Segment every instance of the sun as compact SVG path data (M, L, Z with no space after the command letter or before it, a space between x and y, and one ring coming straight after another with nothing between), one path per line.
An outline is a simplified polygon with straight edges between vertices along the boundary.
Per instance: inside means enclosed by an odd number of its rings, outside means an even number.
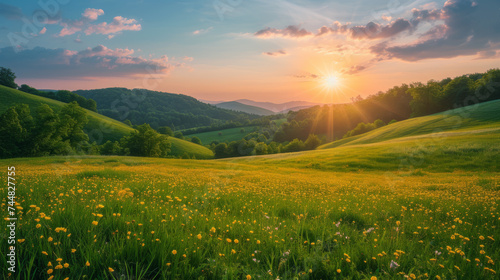
M323 87L327 90L333 90L339 88L341 85L341 81L338 75L332 74L327 74L323 76L322 75L321 83Z

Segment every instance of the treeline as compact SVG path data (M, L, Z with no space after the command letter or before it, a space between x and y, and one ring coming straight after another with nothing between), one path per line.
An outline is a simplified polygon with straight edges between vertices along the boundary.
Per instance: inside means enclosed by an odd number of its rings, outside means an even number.
M0 116L1 125L0 130L0 158L31 157L54 155L87 154L94 155L102 154L107 155L124 155L154 157L167 157L170 150L171 145L166 136L158 133L147 124L135 127L135 131L115 142L109 141L102 145L88 142L89 138L83 127L88 123L87 112L74 101L64 106L57 114L46 104L41 104L35 112L31 112L29 106L25 104L21 104L11 107Z
M34 113L31 112L29 106L25 104L20 104L10 108L0 116L0 121L2 125L0 128L0 157L4 158L21 157L30 157L50 155L64 155L74 153L92 153L92 147L88 144L89 136L82 130L88 121L85 110L78 106L77 102L72 102L63 107L57 115L47 104L43 104L38 107Z
M290 112L287 117L287 122L282 124L281 128L275 134L273 140L277 142L292 141L293 139L306 140L309 134L325 135L333 129L333 139L340 139L350 131L355 130L359 123L372 123L379 119L385 123L431 114L488 101L500 99L500 69L493 69L483 73L464 75L453 79L447 78L440 81L431 80L425 84L421 83L404 84L400 86L396 86L384 92L380 92L364 99L358 96L352 103L317 106L295 112ZM365 130L361 124L358 130Z
M275 114L277 115L264 116L258 117L260 118L248 120L244 122L237 122L231 121L221 124L213 124L209 126L195 127L196 128L185 129L181 131L184 135L187 135L213 131L227 129L242 127L249 126L266 126L270 125L273 120L281 119L287 117L283 114Z
M21 91L35 95L67 103L73 102L73 101L77 102L80 107L87 109L91 111L97 112L97 106L96 101L86 98L67 90L49 91L44 91L38 90L25 84L24 84L17 88Z
M285 143L279 143L270 140L263 134L256 132L254 132L249 134L242 139L237 141L233 141L229 143L217 143L213 142L210 146L214 153L216 158L238 157L242 156L261 155L282 153L303 151L306 150L312 150L316 148L321 144L321 140L316 135L310 134L306 141L295 139L293 141Z
M345 138L358 135L363 134L378 128L385 126L386 124L385 122L379 119L378 119L372 123L360 123L352 130L347 132L343 137L344 138ZM397 122L395 119L388 123L391 124Z
M136 125L146 123L150 124L152 128L157 129L164 126L169 126L175 131L197 127L221 127L226 124L233 125L247 125L251 120L258 119L260 116L218 108L212 105L203 103L192 97L180 94L175 94L139 89L130 90L125 88L105 88L107 89L85 90L73 91L77 94L97 102L97 109L99 113L114 119L124 122L128 120L131 124Z

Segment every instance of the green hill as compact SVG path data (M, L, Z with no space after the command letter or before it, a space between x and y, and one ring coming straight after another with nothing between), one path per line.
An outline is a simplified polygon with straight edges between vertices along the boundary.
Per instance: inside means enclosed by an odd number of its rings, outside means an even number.
M226 129L219 130L200 133L191 134L186 136L191 138L196 136L201 140L204 145L208 145L213 141L224 142L228 142L240 140L248 134L257 130L258 127L254 126L249 126L245 127L242 127ZM244 132L240 132L243 128ZM218 134L221 133L221 135Z
M238 122L243 124L260 116L218 108L209 104L203 103L192 97L180 94L176 94L139 89L132 90L124 88L104 88L106 89L82 90L73 91L74 93L97 102L97 109L99 113L117 120L124 121L124 118L130 120L132 124L139 125L146 123L150 124L152 128L157 129L163 126L169 126L175 130L179 130L196 127L218 125L230 122ZM123 116L123 108L127 109L127 115Z
M95 140L99 145L109 140L114 141L118 140L122 137L129 134L133 129L125 124L94 112L86 110L89 121L85 128L91 140ZM58 112L66 103L34 95L0 85L0 94L1 98L0 107L0 113L4 112L9 108L17 104L27 104L33 112L42 103L48 104L54 111ZM199 159L213 158L213 152L207 148L190 142L178 139L170 136L169 140L172 144L171 151L171 155L176 156L180 156L187 154L191 157L193 156Z
M295 168L316 169L326 171L354 172L365 171L379 171L397 174L412 173L421 170L425 172L484 171L500 172L500 101L498 100L427 116L415 118L395 123L364 134L344 139L321 146L317 150L302 152L241 158L221 159L235 163L258 164L264 168Z
M385 141L393 139L413 137L426 134L432 134L436 137L448 135L466 132L474 133L484 129L494 128L498 128L500 120L500 100L496 100L475 105L443 112L427 116L409 119L376 129L370 132L329 143L319 147L319 149L324 149L342 146L373 143Z
M132 128L122 123L94 112L85 109L89 120L89 122L85 128L91 139L94 138L96 142L101 142L100 145L108 140L114 141L118 140L122 137L129 134L132 130ZM31 111L34 111L40 104L45 103L49 105L54 111L59 112L60 110L66 103L34 95L10 88L4 86L0 86L0 94L2 102L0 104L0 112L3 113L9 108L17 104L25 104L29 105ZM98 139L100 133L102 133L102 140Z
M243 112L262 116L266 116L275 114L273 111L265 109L260 107L249 105L248 105L234 101L230 101L232 102L226 102L215 104L216 107L231 110Z

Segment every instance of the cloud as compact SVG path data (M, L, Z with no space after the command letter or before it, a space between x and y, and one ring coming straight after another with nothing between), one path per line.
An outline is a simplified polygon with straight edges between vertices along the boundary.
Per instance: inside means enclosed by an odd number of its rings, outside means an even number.
M140 31L142 27L137 22L135 19L129 19L120 16L114 17L113 21L109 24L105 22L95 25L90 25L84 32L87 36L94 33L99 34L106 34L104 35L113 34L117 34L123 31Z
M410 30L412 26L408 20L402 19L398 19L386 25L381 25L373 22L369 22L366 26L355 26L350 29L351 33L351 37L354 39L375 39L388 38L393 37L402 32Z
M284 50L277 50L279 51L271 52L264 52L261 54L269 56L275 56L273 57L287 55L289 54Z
M193 31L192 34L194 35L198 35L210 32L212 29L213 31L213 27L210 27L206 29L201 29Z
M57 36L62 37L72 35L78 32L82 32L87 35L98 34L108 35L108 39L113 38L116 34L120 34L123 31L138 31L142 29L142 26L134 19L130 19L120 16L114 17L112 23L105 22L94 24L92 23L105 13L102 9L98 9L88 8L82 13L82 17L78 20L66 20L61 22L62 29Z
M48 28L44 27L40 30L39 34L45 34L47 30L47 29Z
M367 67L368 66L358 65L353 65L355 66L351 66L349 69L342 71L343 73L351 75L356 74L366 69Z
M291 25L283 29L269 28L269 27L258 31L253 35L260 38L273 38L277 37L294 38L301 38L311 36L314 34L310 32L297 26Z
M267 28L258 31L253 35L259 38L272 38L281 37L294 39L299 38L324 36L334 34L342 34L349 35L350 38L355 39L379 39L393 37L404 31L412 30L412 25L408 20L402 19L398 19L385 25L377 24L379 23L370 22L364 26L353 26L349 23L342 24L336 20L331 26L323 26L317 30L315 34L311 32L292 25L283 29Z
M498 14L500 10L500 0L447 0L441 8L436 8L436 3L415 8L407 6L403 7L408 11L401 10L401 14L408 14L406 18L393 19L384 15L380 22L371 21L365 24L354 25L350 23L341 23L337 21L328 26L323 26L312 32L292 25L283 29L269 28L260 30L253 34L256 38L284 38L295 39L302 38L313 39L318 37L335 36L343 35L346 41L352 40L363 41L359 46L359 51L367 51L376 56L374 62L390 59L398 59L406 61L416 61L425 59L450 58L461 56L476 56L480 58L486 58L497 57L500 52L500 18ZM346 70L350 73L355 73L363 70L365 65ZM372 40L374 44L369 44Z
M90 21L94 21L97 20L98 17L104 14L104 11L101 9L97 9L89 8L87 9L86 9L82 15L84 18L88 18Z
M6 4L0 3L0 16L3 17L4 17L10 20L18 20L22 18L24 16L23 13L20 8Z
M372 52L377 55L389 59L395 58L407 61L416 61L424 59L441 58L451 58L459 56L492 54L495 51L500 49L500 19L497 14L500 10L500 1L496 0L479 0L475 1L467 0L448 0L444 5L442 9L438 11L414 10L413 13L416 21L423 20L433 21L442 20L444 23L429 30L418 39L408 44L400 45L387 45L383 48L378 47L372 48Z
M100 45L93 48L89 48L79 51L75 51L64 49L50 49L39 47L15 51L12 47L7 47L0 49L0 60L3 66L13 69L16 73L18 77L27 78L55 78L53 77L84 79L84 78L107 77L144 77L152 72L156 75L165 75L175 68L183 65L180 63L170 62L167 56L163 56L157 59L147 59L140 57L133 56L135 50L131 49L111 49Z
M305 73L303 74L293 75L292 77L300 79L318 79L322 77L316 74L310 73Z

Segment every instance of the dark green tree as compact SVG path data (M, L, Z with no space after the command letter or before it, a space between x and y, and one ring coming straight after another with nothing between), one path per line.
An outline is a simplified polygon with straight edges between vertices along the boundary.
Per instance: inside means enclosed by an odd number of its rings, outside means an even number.
M168 126L162 126L164 127L160 127L158 130L159 133L169 136L174 136L174 133L172 129Z
M321 143L321 141L318 137L318 136L314 134L310 134L304 143L305 147L305 149L309 150L313 150L317 148Z
M149 124L144 124L136 127L136 131L132 132L130 136L124 137L123 144L121 145L128 149L129 154L133 156L156 157L166 157L171 147L171 143L167 140L167 136L160 134L151 128Z
M13 71L9 68L0 67L0 85L3 85L12 88L17 89L18 85L15 82L16 76Z
M183 132L177 131L179 132L175 132L174 137L180 139L184 139L184 137L182 133Z
M76 101L73 101L62 108L59 115L60 120L59 131L62 137L62 141L68 141L70 147L76 151L81 151L82 147L88 144L89 137L83 130L84 126L88 123L88 119L85 110L78 105Z
M199 145L202 145L202 143L200 139L201 138L199 138L196 136L195 136L191 138L191 142Z

